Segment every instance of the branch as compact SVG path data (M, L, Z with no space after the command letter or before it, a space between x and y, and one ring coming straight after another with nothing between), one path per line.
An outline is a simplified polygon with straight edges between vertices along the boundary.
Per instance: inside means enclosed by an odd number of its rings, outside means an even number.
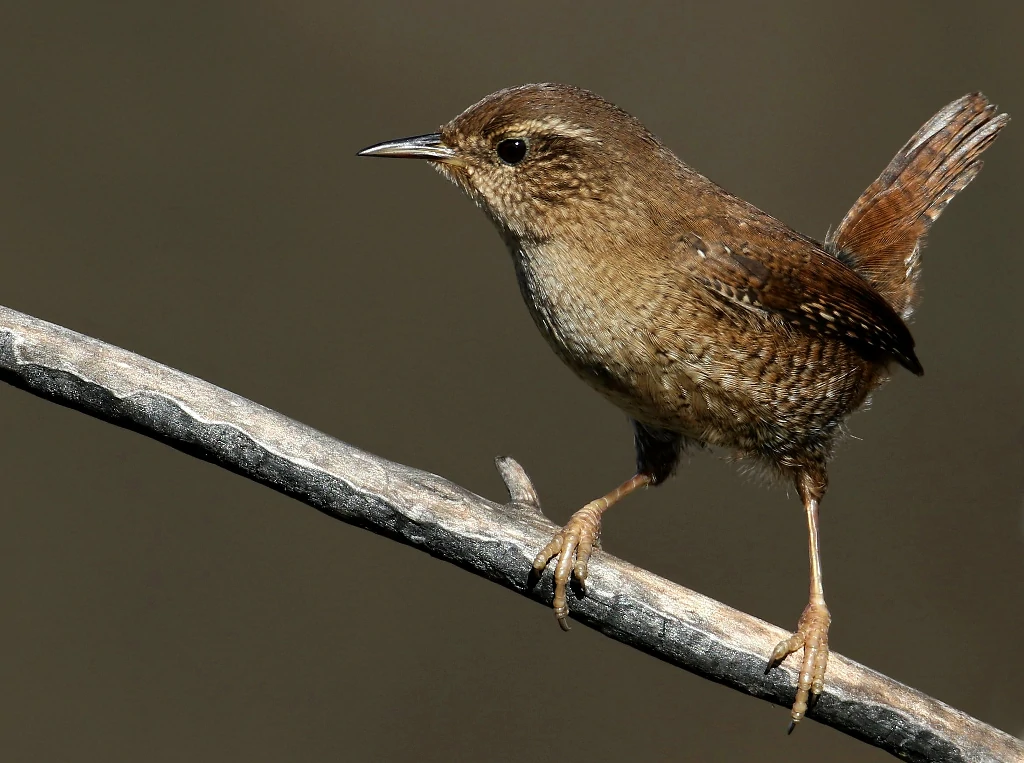
M508 505L495 504L439 477L373 456L223 389L127 351L0 306L0 379L34 394L148 436L285 493L333 517L418 548L540 602L551 602L551 572L531 587L532 557L557 528L542 515L535 490L521 467L509 457L496 462L511 494ZM606 635L704 677L777 704L790 706L795 690L795 674L785 666L764 675L767 657L786 632L599 551L591 561L586 598L571 600L572 617ZM1024 761L1024 743L905 685L833 653L824 692L808 716L910 761Z

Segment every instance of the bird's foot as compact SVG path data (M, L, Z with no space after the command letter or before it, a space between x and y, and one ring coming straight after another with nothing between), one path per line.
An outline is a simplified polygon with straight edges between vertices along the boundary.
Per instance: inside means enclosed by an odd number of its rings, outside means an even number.
M545 547L535 558L531 578L535 582L543 573L551 557L558 557L554 579L554 608L556 617L563 630L569 630L566 590L571 574L575 572L578 581L584 586L587 573L587 564L593 548L597 543L600 526L600 509L596 508L588 511L592 504L599 505L601 501L595 501L572 516L564 528L556 533ZM509 492L509 507L544 517L537 493L530 479L520 464L510 457L498 457L495 463Z
M828 634L831 618L829 611L823 601L811 601L804 610L799 620L796 632L776 646L769 661L767 672L779 664L789 655L803 647L803 660L799 675L797 692L791 713L790 734L805 715L809 702L813 702L822 691L829 657Z
M569 630L566 591L570 579L573 575L585 590L589 559L599 541L602 511L606 507L601 498L588 504L572 515L567 523L536 556L533 565L534 571L539 574L543 572L550 559L557 558L554 575L554 586L553 609L562 630Z
M563 528L556 533L534 560L531 578L540 578L550 559L557 557L554 575L554 591L553 604L555 615L561 628L569 631L566 589L573 575L585 592L589 561L594 549L599 543L602 513L612 505L628 494L655 481L653 471L639 471L635 475L604 496L589 503L574 514ZM518 510L524 510L543 516L536 491L522 467L511 458L497 458L496 463L510 493L509 506Z

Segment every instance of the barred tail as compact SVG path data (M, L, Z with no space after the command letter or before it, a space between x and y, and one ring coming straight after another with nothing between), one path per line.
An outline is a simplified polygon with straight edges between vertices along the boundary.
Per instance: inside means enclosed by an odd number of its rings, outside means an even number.
M919 264L921 244L926 233L952 198L973 180L982 167L980 156L1009 121L1008 114L997 114L997 109L981 93L972 93L950 103L929 120L895 156L880 176L863 192L838 227L826 240L827 247L871 283L902 317L907 318L913 310L920 270Z

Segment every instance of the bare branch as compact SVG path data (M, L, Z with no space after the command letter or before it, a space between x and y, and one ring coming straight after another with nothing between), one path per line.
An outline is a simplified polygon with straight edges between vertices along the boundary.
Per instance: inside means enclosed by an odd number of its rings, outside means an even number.
M530 574L534 552L546 543L555 527L542 515L536 492L522 468L510 458L497 460L512 499L506 506L490 502L439 477L373 456L225 390L124 350L0 306L0 379L34 394L141 433L290 495L333 517L418 548L536 600L550 602L551 573L531 587ZM706 678L786 707L793 701L795 675L786 665L765 675L766 658L785 631L598 551L591 564L586 597L570 602L573 618L611 637ZM825 691L808 716L910 761L1024 761L1024 743L930 697L833 653Z

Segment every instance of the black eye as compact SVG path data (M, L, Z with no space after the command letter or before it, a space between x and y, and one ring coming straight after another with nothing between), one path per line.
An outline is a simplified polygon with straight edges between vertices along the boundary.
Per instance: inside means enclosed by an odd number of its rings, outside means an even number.
M526 156L528 147L526 141L523 139L516 138L503 140L497 144L496 150L499 157L502 161L510 165L515 165L522 161Z

